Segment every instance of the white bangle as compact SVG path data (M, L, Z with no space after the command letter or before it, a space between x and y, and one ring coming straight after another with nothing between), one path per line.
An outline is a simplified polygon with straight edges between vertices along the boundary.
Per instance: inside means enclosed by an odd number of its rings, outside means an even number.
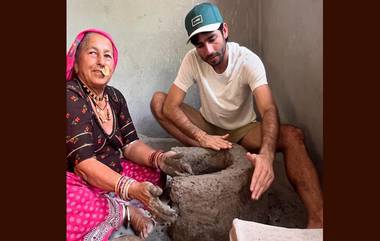
M133 182L134 184L135 180L131 178L132 179L127 180L130 182L127 184L126 190L126 194L125 192L126 198L127 199L129 200L130 199L129 196L129 192L128 194L129 190L129 189Z
M130 186L135 180L132 178L128 178L126 182L123 186L123 188L122 188L120 197L124 200L129 200L128 191Z
M118 179L118 180L115 185L115 189L114 190L115 194L118 194L118 189L120 182L120 180L125 176L121 175Z

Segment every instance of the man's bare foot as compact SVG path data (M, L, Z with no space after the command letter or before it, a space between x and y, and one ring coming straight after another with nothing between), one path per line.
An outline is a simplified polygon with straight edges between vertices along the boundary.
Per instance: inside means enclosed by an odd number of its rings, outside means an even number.
M307 226L307 229L316 229L323 228L323 223L319 222L309 222Z
M154 225L154 224L151 218L144 216L144 214L137 208L130 205L128 207L130 212L131 224L132 228L136 233L138 235L143 239L147 238L149 234L153 231Z
M316 217L309 217L308 224L307 223L307 228L310 229L323 228L323 216L322 212Z

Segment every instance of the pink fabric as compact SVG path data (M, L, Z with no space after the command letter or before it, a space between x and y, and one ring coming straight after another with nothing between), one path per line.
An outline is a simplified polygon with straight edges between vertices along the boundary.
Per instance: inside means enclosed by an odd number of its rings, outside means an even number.
M66 238L68 241L89 240L99 240L103 241L108 240L113 231L119 228L123 222L122 217L122 204L118 203L115 198L113 198L103 191L90 185L75 174L70 172L66 172L66 220L67 224ZM145 181L149 181L157 186L161 184L161 172L158 170L141 166L129 160L122 159L121 164L123 168L122 174L135 179L140 182Z
M114 213L114 217L109 216L110 212L108 205L108 201L101 190L91 187L79 177L73 173L67 172L66 175L66 228L66 240L70 241L79 240L86 240L86 235L100 226L100 224L105 223L106 219L112 218L117 221L118 225L113 228L110 224L104 230L105 234L103 234L100 240L107 240L115 228L121 225L121 215L117 216L116 212ZM122 208L119 205L119 210Z
M113 48L114 62L114 67L115 69L118 61L118 51L111 36L107 33L99 29L90 28L92 29L87 29L81 32L77 35L68 52L66 58L66 80L70 80L72 77L74 69L75 58L75 54L78 46L81 41L82 41L86 33L95 32L93 33L98 33L104 36L110 40L112 44Z
M137 181L141 182L146 181L148 181L152 183L157 186L163 187L163 178L161 178L161 172L157 169L148 168L137 164L129 160L122 159L124 160L121 163L123 170L122 174L133 178Z

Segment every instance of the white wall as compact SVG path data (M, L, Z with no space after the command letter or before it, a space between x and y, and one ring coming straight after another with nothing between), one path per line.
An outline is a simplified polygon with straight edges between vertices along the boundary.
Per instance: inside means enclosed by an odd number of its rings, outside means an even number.
M261 53L260 32L261 23L260 6L260 1L254 0L238 0L234 1L222 0L217 0L213 2L215 2L218 6L224 18L224 21L228 24L229 30L229 41L236 42L243 46L247 47L260 56Z

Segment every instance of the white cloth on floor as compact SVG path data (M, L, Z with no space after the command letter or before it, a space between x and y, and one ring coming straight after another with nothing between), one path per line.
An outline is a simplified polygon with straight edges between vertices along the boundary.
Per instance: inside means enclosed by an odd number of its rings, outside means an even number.
M268 225L254 222L250 221L246 221L235 218L233 221L232 227L229 234L230 238L230 241L290 241L288 240L297 241L323 241L323 229L309 229L287 228L281 227Z

